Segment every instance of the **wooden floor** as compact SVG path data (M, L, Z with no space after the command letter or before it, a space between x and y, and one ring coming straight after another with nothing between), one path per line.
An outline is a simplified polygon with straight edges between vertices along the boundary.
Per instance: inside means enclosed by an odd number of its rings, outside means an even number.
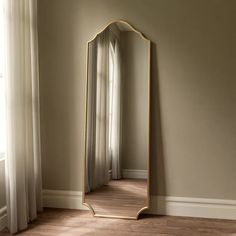
M111 215L129 217L136 217L139 210L146 206L147 206L147 181L140 179L123 179L119 180L113 180L109 181L108 185L106 185L90 193L85 195L85 202L90 204L93 208L96 214L103 215Z
M89 211L67 210L46 209L44 213L40 214L37 220L30 224L28 230L17 235L22 236L96 236L141 236L172 235L195 236L195 235L202 236L220 236L218 235L231 236L236 235L236 221L195 218L162 216L144 216L137 220L131 220L113 219L93 217ZM7 233L0 233L1 236L7 236Z

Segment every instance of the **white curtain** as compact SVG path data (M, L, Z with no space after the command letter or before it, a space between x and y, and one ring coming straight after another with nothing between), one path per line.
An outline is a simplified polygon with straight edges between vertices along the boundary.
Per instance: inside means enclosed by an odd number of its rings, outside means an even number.
M120 45L119 40L116 39L113 48L114 48L113 55L113 71L111 80L110 84L111 100L110 98L111 108L110 107L111 120L109 129L110 135L110 141L109 146L110 154L112 165L112 179L120 179L121 177L121 150L120 152L121 144L121 64Z
M37 212L42 210L41 185L41 163L40 140L39 113L38 49L37 34L37 0L4 0L5 32L5 46L6 50L5 54L6 58L5 62L6 68L4 77L6 84L6 103L7 125L7 140L6 163L6 178L8 219L9 227L11 234L26 229L28 223L36 218Z

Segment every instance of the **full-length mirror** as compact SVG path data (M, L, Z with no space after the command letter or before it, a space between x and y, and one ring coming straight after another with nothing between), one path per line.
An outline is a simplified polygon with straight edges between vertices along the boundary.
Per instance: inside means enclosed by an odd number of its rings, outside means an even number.
M88 43L87 60L87 85L86 108L86 129L85 136L86 140L85 151L85 174L83 203L91 209L96 216L137 219L141 212L149 207L149 116L150 96L149 92L150 86L150 41L126 22L118 21L110 24L92 40Z

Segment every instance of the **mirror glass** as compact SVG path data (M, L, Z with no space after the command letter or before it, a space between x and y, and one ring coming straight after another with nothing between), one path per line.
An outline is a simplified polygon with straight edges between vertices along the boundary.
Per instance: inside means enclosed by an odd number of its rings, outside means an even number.
M137 219L140 213L149 206L149 110L150 64L150 41L126 22L120 21L110 24L92 40L88 43L87 60L87 88L86 111L86 131L85 178L83 202L87 206L92 210L95 216L122 218L130 218Z

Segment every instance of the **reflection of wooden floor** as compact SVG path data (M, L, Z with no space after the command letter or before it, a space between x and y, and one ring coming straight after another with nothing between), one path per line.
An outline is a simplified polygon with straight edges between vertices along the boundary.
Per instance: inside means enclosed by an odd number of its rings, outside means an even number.
M138 179L124 179L120 180L115 180L109 181L109 184L98 189L93 192L86 194L85 201L90 204L93 208L96 214L107 215L123 216L127 216L136 217L138 211L142 208L147 205L147 181Z

